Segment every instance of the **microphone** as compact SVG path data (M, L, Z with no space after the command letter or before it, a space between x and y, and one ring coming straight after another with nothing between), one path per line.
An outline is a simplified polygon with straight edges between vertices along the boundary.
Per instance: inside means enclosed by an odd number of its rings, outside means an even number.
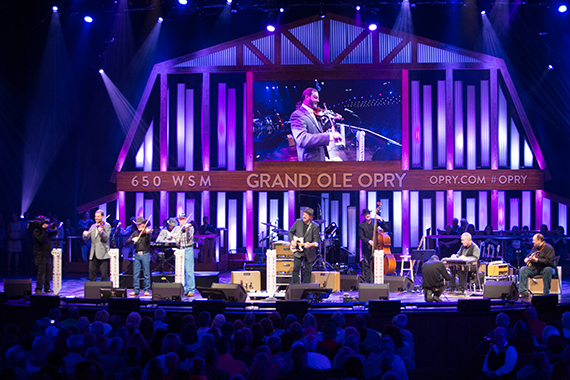
M344 108L344 111L348 112L352 114L353 114L355 113L351 110L347 108Z

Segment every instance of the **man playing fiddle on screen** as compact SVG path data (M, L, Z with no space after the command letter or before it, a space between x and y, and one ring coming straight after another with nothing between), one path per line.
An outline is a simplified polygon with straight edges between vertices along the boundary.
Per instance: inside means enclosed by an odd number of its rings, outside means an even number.
M342 135L335 131L330 132L325 132L324 125L322 121L315 115L315 111L318 110L319 98L319 92L313 88L308 88L303 91L301 105L292 113L290 121L292 133L296 143L298 161L325 161L325 158L329 158L327 147L331 141L342 141ZM335 115L334 120L342 119L340 115Z

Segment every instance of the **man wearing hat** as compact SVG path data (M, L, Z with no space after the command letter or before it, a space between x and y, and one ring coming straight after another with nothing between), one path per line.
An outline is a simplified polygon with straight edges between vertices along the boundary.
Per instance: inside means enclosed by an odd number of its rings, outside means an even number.
M109 275L109 264L110 258L109 251L110 247L111 225L105 221L104 211L100 210L97 210L94 215L95 223L90 226L89 230L83 232L83 239L86 240L91 239L91 244L89 260L89 273L90 281L97 281L97 267L100 267L101 275L101 281L108 281Z
M29 223L29 226L34 226L33 235L33 242L34 261L37 267L36 294L51 293L50 282L52 273L51 258L51 252L50 237L57 235L57 230L51 230L49 227L50 220L41 215L36 218L34 222Z
M179 249L184 249L184 265L185 269L184 286L184 291L187 297L193 297L195 290L194 263L194 242L193 238L194 234L194 228L184 213L180 213L178 216L178 220L181 225L173 232Z
M372 283L371 269L372 259L374 231L374 223L372 223L371 211L367 209L363 209L361 216L364 216L365 220L359 225L358 230L359 231L358 236L362 243L362 252L363 260L361 263L362 273L365 283ZM379 222L379 226L385 231L389 230L387 225L380 216L376 216L376 218Z
M129 238L126 243L127 244L134 242L135 251L133 257L133 292L130 293L131 296L138 296L140 291L140 272L142 267L144 278L144 296L146 297L150 295L150 288L151 284L150 275L150 235L152 231L151 227L146 227L148 221L139 216L136 220L137 231L134 231Z
M311 280L312 265L316 258L316 249L319 245L319 227L316 223L312 222L313 214L313 209L307 207L303 213L302 219L297 219L291 228L288 233L291 249L294 253L294 267L292 273L292 278L291 283L300 283L300 273L301 265L304 258L304 268L303 283L309 283ZM296 244L294 237L303 238L303 243Z
M174 218L170 218L167 222L166 227L161 230L156 240L157 243L175 243L175 238L173 232L174 232L174 228L178 225L178 221Z

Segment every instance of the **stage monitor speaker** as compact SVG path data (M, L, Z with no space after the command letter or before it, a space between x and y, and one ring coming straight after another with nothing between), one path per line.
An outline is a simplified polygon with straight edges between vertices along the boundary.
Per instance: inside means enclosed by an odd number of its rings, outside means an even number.
M247 298L247 293L244 288L241 284L229 284L213 283L211 288L217 290L221 290L226 296L227 301L232 302L245 302Z
M285 300L300 300L306 288L307 289L319 289L321 284L315 283L304 283L302 284L289 284L286 289Z
M203 310L209 312L213 319L214 316L218 314L224 314L225 310L225 302L222 300L192 300L192 313L196 319Z
M84 284L84 299L102 299L101 288L113 288L113 284L112 281L85 281Z
M360 283L358 288L359 296L359 302L367 302L373 300L389 300L390 284L378 284Z
M283 316L288 316L286 315L292 314L298 316L304 316L308 311L308 302L303 300L301 301L292 301L286 300L288 301L276 301L276 309L279 314Z
M504 300L506 299L515 301L518 300L518 290L516 286L513 282L509 281L486 281L484 285L484 293L482 297L492 299L500 299Z
M32 292L32 279L30 278L28 279L4 279L4 291L9 298L13 297L17 297L30 296Z
M533 296L531 301L532 305L538 310L553 310L557 308L558 304L558 295L552 294L550 295Z
M108 304L108 310L110 314L116 313L127 312L139 311L140 307L140 298L110 298L107 300Z
M100 289L101 293L101 299L106 300L110 298L126 298L127 296L127 289L125 288L102 288Z
M405 276L384 276L384 283L390 285L390 292L400 292L409 291L413 290L414 286L413 281L409 277Z
M359 284L363 283L364 279L360 275L350 274L341 274L340 277L340 290L343 291L354 291L358 290Z
M392 301L384 300L369 300L369 313L386 313L399 314L401 309L401 300L390 300Z
M459 311L468 312L489 312L491 307L490 299L486 298L481 299L458 299L457 307Z
M60 308L60 300L59 296L55 295L32 295L30 299L30 305L32 309L50 310L54 308Z
M152 283L152 299L155 300L178 301L182 301L183 292L183 288L182 284L178 283Z

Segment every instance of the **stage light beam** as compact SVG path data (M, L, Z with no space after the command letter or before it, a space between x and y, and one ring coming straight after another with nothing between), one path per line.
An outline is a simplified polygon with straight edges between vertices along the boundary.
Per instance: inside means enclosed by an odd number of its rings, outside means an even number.
M57 6L53 6L52 9L53 12L56 13L58 12L58 7Z
M84 21L87 23L91 23L93 22L93 18L92 17L87 15L87 16L84 17Z
M274 25L267 25L266 29L270 32L274 32L276 29Z
M563 4L559 6L558 11L561 13L565 13L568 9L567 5Z
M377 30L378 26L377 24L373 23L368 26L368 27L370 31L374 31Z
M159 22L157 23L163 23L164 19L162 17L158 17L157 21Z
M183 5L187 5L188 3L188 1L186 0L178 0L179 4Z

